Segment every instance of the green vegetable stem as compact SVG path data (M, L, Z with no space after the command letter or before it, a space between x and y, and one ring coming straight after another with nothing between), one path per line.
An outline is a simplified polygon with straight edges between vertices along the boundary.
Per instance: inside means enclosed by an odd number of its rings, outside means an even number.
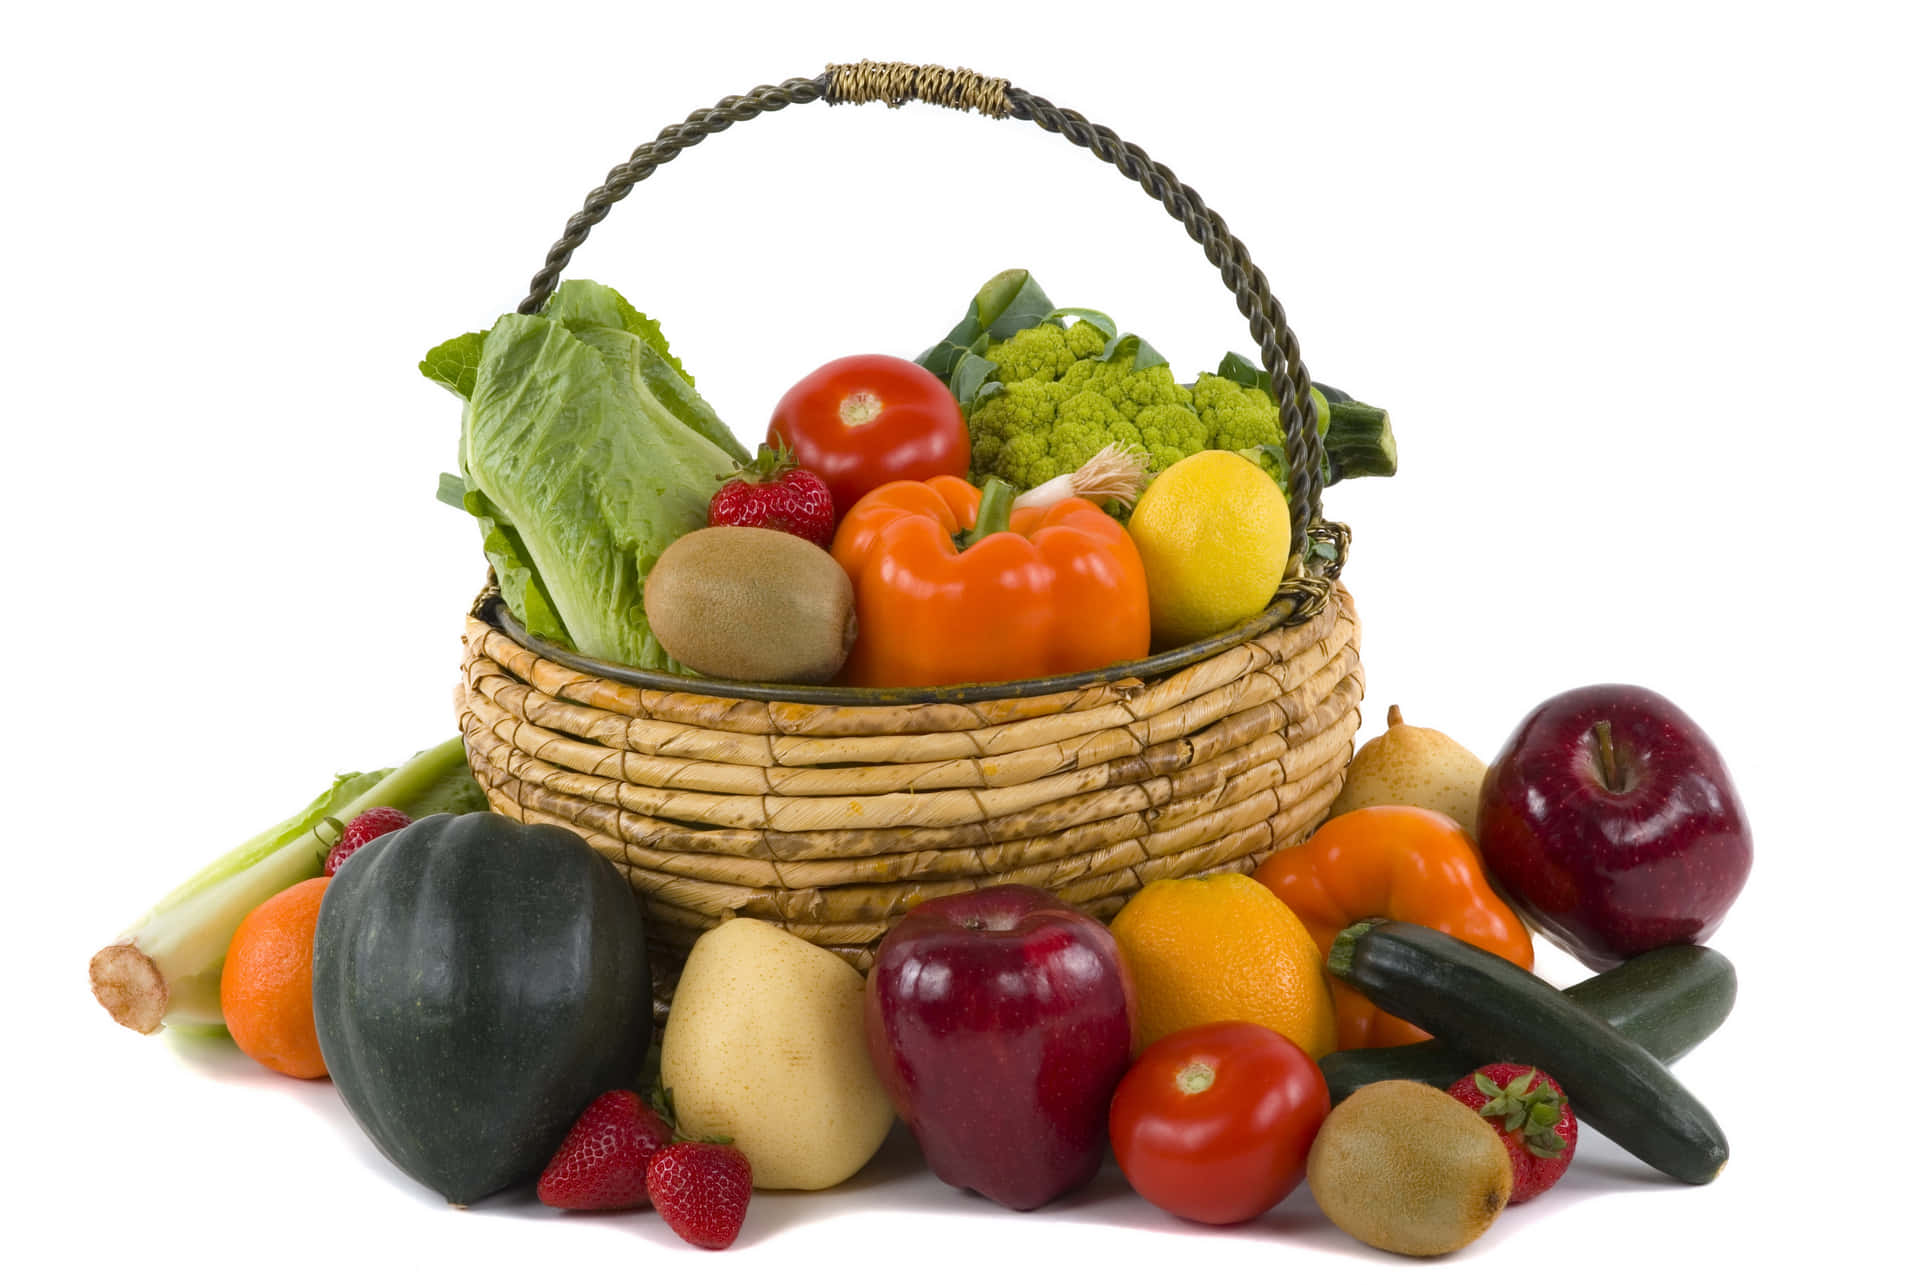
M339 776L331 787L291 816L221 856L160 900L133 926L92 957L90 972L93 993L117 1022L146 1034L168 1026L223 1027L219 996L220 973L231 938L246 914L266 899L300 881L321 874L324 856L339 832L325 821L345 822L374 806L393 806L416 818L436 812L466 813L487 810L486 798L468 769L461 738L457 736L411 758L398 768Z
M962 537L960 548L969 548L990 536L1010 530L1014 496L1013 488L1001 478L989 478L982 490L975 525Z

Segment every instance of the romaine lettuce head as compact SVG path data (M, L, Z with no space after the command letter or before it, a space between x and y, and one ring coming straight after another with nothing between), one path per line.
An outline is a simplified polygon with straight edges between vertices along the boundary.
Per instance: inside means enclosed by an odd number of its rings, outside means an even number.
M607 287L579 280L564 284L540 316L503 315L490 331L452 339L429 354L421 370L467 398L460 455L459 504L477 518L506 605L531 631L597 658L644 668L675 668L645 622L642 592L645 578L668 543L705 523L708 504L722 477L737 468L745 453L680 371L657 327Z

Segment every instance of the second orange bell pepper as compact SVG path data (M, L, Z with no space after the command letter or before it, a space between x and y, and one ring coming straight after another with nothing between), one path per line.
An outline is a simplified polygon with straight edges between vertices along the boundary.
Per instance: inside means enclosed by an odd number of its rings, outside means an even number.
M1458 823L1439 813L1416 807L1376 805L1328 819L1304 844L1274 852L1255 869L1255 878L1272 890L1302 921L1325 957L1335 936L1355 921L1376 916L1421 924L1490 951L1528 970L1535 962L1531 937L1524 923L1491 887L1474 841ZM1427 1039L1422 1029L1380 1010L1346 982L1331 981L1340 1049L1387 1047Z
M861 686L902 687L1007 681L1094 669L1147 656L1150 630L1143 565L1124 527L1089 501L1073 497L1045 508L1011 509L1012 488L993 480L983 493L956 476L940 476L924 481L896 481L870 491L845 514L831 550L853 583L859 632L840 681Z

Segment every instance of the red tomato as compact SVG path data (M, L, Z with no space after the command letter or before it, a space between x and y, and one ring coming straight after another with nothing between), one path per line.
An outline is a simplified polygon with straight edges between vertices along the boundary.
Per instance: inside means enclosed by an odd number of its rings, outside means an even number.
M1110 1132L1117 1160L1132 1187L1153 1205L1182 1217L1209 1224L1231 1224L1257 1217L1281 1201L1303 1179L1311 1143L1330 1109L1329 1089L1316 1062L1291 1041L1263 1025L1236 1021L1193 1027L1165 1037L1147 1048L1121 1081L1110 1108Z
M858 355L831 361L797 383L781 398L772 415L766 443L791 449L797 466L813 472L827 482L837 513L844 515L862 495L884 483L897 480L922 480L943 474L966 476L971 463L971 445L962 409L941 379L913 362L886 355Z

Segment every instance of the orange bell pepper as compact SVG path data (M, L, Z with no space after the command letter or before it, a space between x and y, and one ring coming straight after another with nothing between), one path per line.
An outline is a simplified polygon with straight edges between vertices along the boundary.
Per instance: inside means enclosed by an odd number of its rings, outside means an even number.
M844 516L830 551L853 582L859 633L839 680L864 687L929 686L1024 679L1098 668L1147 656L1150 631L1144 567L1124 527L1087 500L1072 497L1048 507L1011 510L1012 489L994 479L983 493L956 476L886 483L863 496Z
M1530 970L1535 958L1528 928L1490 886L1479 852L1465 829L1445 815L1416 807L1375 806L1337 816L1324 823L1305 843L1271 853L1254 872L1301 919L1325 957L1335 936L1356 920L1377 916L1425 925L1489 951ZM1428 1038L1422 1029L1381 1011L1347 983L1331 980L1340 1049L1396 1046Z

